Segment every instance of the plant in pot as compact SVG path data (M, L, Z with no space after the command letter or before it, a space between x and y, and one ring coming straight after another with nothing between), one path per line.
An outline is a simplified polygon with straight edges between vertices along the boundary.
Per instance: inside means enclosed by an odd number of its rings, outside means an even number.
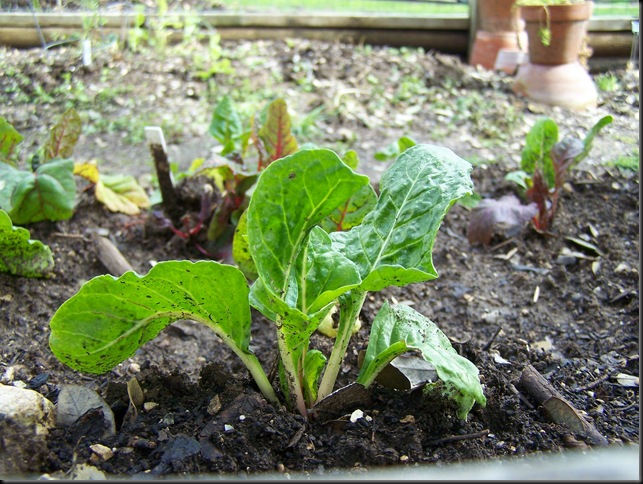
M513 85L514 92L545 104L562 106L577 110L595 107L597 103L597 91L593 80L586 69L579 60L586 33L587 25L593 10L593 2L584 0L517 0L516 4L520 9L520 16L524 21L528 39L529 62L520 66Z
M524 22L520 17L519 11L516 7L516 0L478 0L477 7L478 28L471 51L469 63L473 65L480 65L488 70L499 69L511 74L515 72L516 67L515 62L511 65L499 64L498 58L501 51L506 51L520 55L524 55L524 50L527 44L527 38L524 28Z

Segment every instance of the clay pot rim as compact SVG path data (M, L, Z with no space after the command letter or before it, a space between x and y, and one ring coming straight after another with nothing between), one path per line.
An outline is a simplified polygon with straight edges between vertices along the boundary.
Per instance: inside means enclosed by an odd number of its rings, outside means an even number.
M520 16L526 22L542 22L546 21L545 9L549 9L550 22L569 21L583 21L587 20L591 17L594 5L593 1L586 1L585 3L575 4L539 5L520 6Z

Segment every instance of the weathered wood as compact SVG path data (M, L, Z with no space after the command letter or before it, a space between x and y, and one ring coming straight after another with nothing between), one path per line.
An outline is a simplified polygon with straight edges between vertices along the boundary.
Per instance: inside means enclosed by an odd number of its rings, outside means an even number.
M312 28L385 29L392 30L407 29L468 30L469 20L466 14L420 16L416 15L380 15L376 14L342 15L327 13L318 13L311 15L260 13L249 13L209 12L199 12L200 19L214 27L262 27L283 28L287 27ZM82 30L83 19L94 18L105 28L119 28L123 26L133 25L136 17L136 13L106 13L98 15L91 13L73 13L39 13L36 17L41 28L52 27L75 27ZM30 13L0 13L0 27L35 27L34 16ZM151 23L160 20L156 14L146 15L146 21ZM170 15L180 17L188 14L175 13Z
M318 29L235 28L220 28L216 30L224 40L283 40L289 38L303 38L333 42L338 41L350 43L365 43L375 45L386 45L396 47L409 45L437 50L445 53L460 54L466 51L467 45L467 35L465 31L434 31L424 30L402 31L379 30ZM40 46L41 43L36 29L2 28L0 32L0 44L23 48ZM76 29L46 28L41 31L47 43L79 33ZM176 31L169 35L169 42L179 42L182 37L182 32ZM123 32L119 29L103 29L102 33L106 35L112 33L120 36Z
M111 274L117 277L119 277L127 271L133 271L133 268L116 246L107 238L99 235L95 235L94 239L97 257L109 272Z
M398 47L408 45L431 49L450 54L463 55L469 52L476 31L470 22L478 22L472 9L471 18L468 14L433 16L392 16L371 14L359 15L316 14L307 16L291 14L243 14L213 11L201 13L201 18L215 28L222 38L228 40L282 40L288 38L304 38L327 41L338 41ZM588 24L588 45L594 52L594 57L629 57L633 40L630 17L594 18ZM31 13L0 13L0 44L22 48L40 46L41 42ZM94 15L74 13L39 13L38 19L45 41L49 42L79 34L83 29L83 18ZM103 34L126 35L126 29L134 24L133 13L103 13L98 17L103 25L99 30ZM170 41L179 41L182 37L182 31L173 31L170 36ZM470 7L477 6L477 2L472 2Z

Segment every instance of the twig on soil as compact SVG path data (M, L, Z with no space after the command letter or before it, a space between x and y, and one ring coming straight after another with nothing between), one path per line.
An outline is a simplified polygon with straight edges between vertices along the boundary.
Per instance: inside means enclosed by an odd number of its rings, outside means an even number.
M488 342L482 347L482 351L488 351L495 340L499 334L502 330L503 329L500 325L494 334Z
M591 389L597 386L608 379L612 376L612 372L605 374L599 378L594 381L582 386L576 387L571 390L578 392L579 392Z
M469 434L461 435L456 435L443 438L431 441L430 441L425 445L430 445L435 446L466 440L477 439L486 437L489 433L489 429L484 430L479 432Z
M106 267L110 274L119 277L126 272L134 270L132 266L113 243L106 237L95 235L94 240L96 247L97 256L101 263Z
M555 422L568 425L571 430L578 433L584 434L596 445L607 445L608 441L604 436L600 434L596 428L570 403L530 364L523 371L520 378L519 384L528 391L545 410L550 419Z

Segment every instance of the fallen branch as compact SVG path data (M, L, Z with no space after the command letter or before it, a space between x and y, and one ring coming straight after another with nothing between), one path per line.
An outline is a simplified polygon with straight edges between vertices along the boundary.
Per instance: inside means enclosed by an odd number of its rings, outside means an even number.
M555 422L568 425L571 430L580 434L584 434L596 445L608 445L607 439L598 432L596 428L555 389L532 365L528 365L523 371L520 378L519 385L526 389L545 410L548 416Z

